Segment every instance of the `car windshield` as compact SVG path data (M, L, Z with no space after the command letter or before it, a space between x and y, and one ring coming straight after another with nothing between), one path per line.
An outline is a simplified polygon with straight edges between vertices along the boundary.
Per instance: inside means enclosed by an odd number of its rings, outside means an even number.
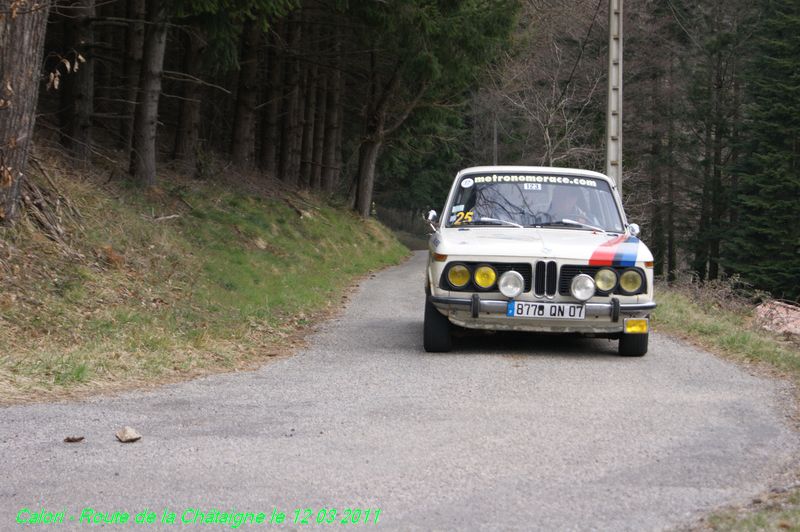
M521 227L555 227L594 230L600 229L610 232L622 232L622 221L608 183L603 180L589 177L534 174L513 175L509 174L474 174L463 176L458 185L447 221L447 227L470 225Z

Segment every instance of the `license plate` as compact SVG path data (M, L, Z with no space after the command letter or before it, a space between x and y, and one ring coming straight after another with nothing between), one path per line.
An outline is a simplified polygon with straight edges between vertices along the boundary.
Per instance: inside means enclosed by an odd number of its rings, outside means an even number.
M585 313L585 306L580 304L545 303L533 302L522 302L513 300L508 302L507 311L507 316L512 317L522 317L546 319L577 320L584 319Z

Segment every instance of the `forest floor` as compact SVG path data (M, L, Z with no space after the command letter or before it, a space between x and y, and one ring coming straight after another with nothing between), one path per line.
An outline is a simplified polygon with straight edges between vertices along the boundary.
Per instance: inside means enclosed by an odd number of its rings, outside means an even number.
M89 173L77 169L67 160L43 158L31 166L31 182L38 186L26 191L29 206L14 229L0 229L0 404L61 399L156 385L208 373L251 368L301 345L306 329L335 310L359 275L401 261L409 252L385 227L374 221L364 221L343 208L334 208L313 197L284 190L283 184L225 172L227 183L187 179L175 171L160 171L161 187L145 192L114 176L113 168L93 167Z

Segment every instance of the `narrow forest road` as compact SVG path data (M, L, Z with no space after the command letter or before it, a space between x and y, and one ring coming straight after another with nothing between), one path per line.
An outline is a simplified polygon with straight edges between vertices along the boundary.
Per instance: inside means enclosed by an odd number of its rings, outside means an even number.
M617 358L615 343L604 340L564 339L491 335L462 339L452 354L426 354L421 350L424 254L417 254L411 261L364 281L343 315L321 327L306 350L252 372L215 376L157 390L75 403L30 405L0 409L0 530L11 530L22 507L66 513L65 524L47 529L87 529L77 524L84 507L101 512L154 510L160 520L165 507L176 514L176 525L151 524L144 528L223 530L231 525L187 525L179 523L185 509L266 512L268 521L275 507L292 519L296 508L338 508L337 524L348 508L379 509L379 528L402 530L493 529L502 530L611 529L650 530L684 524L719 504L746 499L764 489L798 455L799 441L781 410L786 385L751 376L732 365L662 335L651 338L651 352L642 359ZM138 443L120 444L113 432L127 423L144 434ZM304 525L264 523L249 528L303 529ZM82 443L61 443L65 435L85 435Z

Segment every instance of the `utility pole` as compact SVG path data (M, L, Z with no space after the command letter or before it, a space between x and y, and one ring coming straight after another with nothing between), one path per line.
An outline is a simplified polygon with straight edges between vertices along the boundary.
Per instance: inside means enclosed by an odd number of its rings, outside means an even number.
M606 174L614 180L621 195L622 187L622 114L623 92L623 31L622 18L623 0L609 0L609 52L608 75L608 95L606 130Z

